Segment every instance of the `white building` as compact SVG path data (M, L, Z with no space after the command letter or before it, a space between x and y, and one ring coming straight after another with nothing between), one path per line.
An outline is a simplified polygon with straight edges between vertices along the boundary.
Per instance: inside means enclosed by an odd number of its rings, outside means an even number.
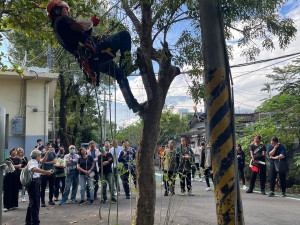
M48 141L48 125L49 109L52 105L55 93L57 82L58 74L52 73L45 73L25 72L23 77L14 72L0 72L0 106L6 108L6 113L8 116L8 149L20 147L24 148L27 158L36 144L37 139L42 139L44 143Z

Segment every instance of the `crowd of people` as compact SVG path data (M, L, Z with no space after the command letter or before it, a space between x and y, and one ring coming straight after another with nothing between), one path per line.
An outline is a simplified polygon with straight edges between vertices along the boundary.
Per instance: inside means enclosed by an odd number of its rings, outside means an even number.
M105 141L103 145L96 149L96 142L90 141L88 147L81 146L78 151L74 145L70 145L67 152L57 139L55 144L47 143L44 146L41 139L38 139L35 148L30 154L31 160L28 160L24 155L24 150L21 148L14 148L10 150L10 155L6 160L10 161L15 169L14 172L8 173L4 176L4 193L3 197L4 205L4 212L12 210L18 207L19 190L21 190L21 198L22 202L26 202L25 191L26 188L29 196L29 203L26 218L26 224L39 224L39 211L40 207L46 207L46 204L51 205L56 205L55 200L60 205L64 205L68 200L71 191L70 202L84 205L89 199L89 204L93 204L98 198L97 195L100 181L102 187L101 192L100 202L105 204L108 200L112 203L117 203L115 195L120 194L119 175L121 178L126 197L126 199L130 199L130 185L129 181L131 176L136 186L135 165L134 161L135 159L136 150L130 147L129 140L123 139L121 147L116 139L112 141L113 146L112 148L109 141ZM23 187L20 181L21 169L27 167L32 175L32 180L27 188ZM75 198L80 185L80 200ZM49 187L48 202L46 202L46 188ZM107 185L109 189L109 199L107 195ZM61 200L59 201L59 196L61 192Z
M164 172L163 179L163 183L165 187L165 196L174 195L174 191L176 176L179 175L180 186L181 190L181 195L185 195L185 184L187 185L188 195L194 195L192 191L192 181L194 181L197 170L199 175L199 181L202 182L202 176L204 176L207 186L206 191L210 191L211 189L209 178L213 179L210 148L205 141L199 142L199 146L195 146L195 142L191 142L188 146L186 138L182 137L180 146L175 150L173 141L169 141L168 146L162 146L157 149L160 157L160 167ZM273 137L267 147L261 143L261 135L255 135L251 141L249 155L251 160L249 166L251 169L251 176L249 189L246 185L245 174L245 162L246 156L240 144L236 145L238 172L243 184L242 189L247 191L245 193L253 193L257 176L259 174L261 194L266 195L265 187L266 185L266 158L268 158L270 162L270 192L268 196L271 197L275 196L274 191L277 175L279 175L280 182L280 186L282 190L281 196L286 197L286 187L287 159L286 150L283 144L280 144L277 137ZM281 162L281 170L279 167Z
M164 196L175 195L175 185L177 174L179 177L180 187L181 191L180 195L184 196L187 190L187 195L193 196L194 194L192 191L192 180L193 182L195 177L197 170L199 174L199 181L202 182L201 176L204 172L205 179L207 186L206 191L211 190L209 178L213 179L212 174L212 168L210 154L210 148L205 141L200 142L200 147L196 147L194 141L189 145L187 144L187 140L185 137L181 137L180 142L180 146L175 149L175 144L173 140L170 140L167 147L164 146L157 149L160 157L160 168L164 171L163 178L163 182L165 189Z
M39 207L46 207L46 188L49 188L48 205L56 205L55 200L60 205L64 205L70 197L70 202L82 205L88 201L92 205L98 199L97 195L100 181L101 187L101 193L100 202L104 204L108 201L117 204L116 195L120 195L119 175L121 179L126 198L130 200L130 177L136 187L135 162L136 149L131 148L128 139L123 139L121 147L116 139L111 143L107 140L98 149L94 141L90 141L88 147L81 146L78 151L74 145L70 145L66 152L58 139L54 145L50 143L42 144L42 140L38 139L35 148L30 154L31 160L27 159L22 148L14 148L10 150L10 155L6 160L10 160L15 169L14 172L8 173L4 176L3 198L4 212L15 209L18 205L19 192L21 189L21 201L26 202L25 189L27 189L29 200L26 218L26 224L39 224ZM165 189L164 196L175 195L175 184L178 174L182 196L186 194L193 196L192 185L198 170L199 182L204 175L207 186L206 191L212 190L209 178L213 179L210 148L205 141L201 141L197 147L194 142L188 145L186 137L181 137L180 144L176 149L174 140L169 141L167 146L158 150L160 158L160 167L163 171L163 182ZM266 157L270 158L270 190L269 197L273 197L277 174L279 174L283 197L285 197L286 183L286 172L279 171L276 165L277 161L286 161L286 151L284 145L280 144L277 137L273 137L267 148L262 144L260 135L255 135L250 147L250 165L252 173L249 188L246 187L244 172L245 166L245 154L240 144L236 145L239 176L242 180L244 189L248 194L253 192L257 175L260 177L261 194L265 195L266 171ZM32 181L27 188L21 185L20 178L21 170L27 167L32 174ZM75 198L80 185L80 200ZM109 190L109 198L107 194L107 185ZM61 200L58 199L61 192Z

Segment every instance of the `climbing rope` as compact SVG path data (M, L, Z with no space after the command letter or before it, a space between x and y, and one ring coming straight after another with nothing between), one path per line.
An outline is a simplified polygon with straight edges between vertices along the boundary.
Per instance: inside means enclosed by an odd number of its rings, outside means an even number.
M94 88L96 97L96 101L98 109L98 110L99 126L100 124L99 128L102 129L102 124L100 119L101 117L100 111L100 107L98 95L98 91L95 85ZM101 186L100 188L101 194L100 203L99 211L98 213L100 221L102 220L101 207L102 209L102 192L103 186L101 181L102 177L103 176L101 176L100 181ZM102 168L103 168L102 157L101 158L101 164ZM101 174L102 174L103 169L101 170Z

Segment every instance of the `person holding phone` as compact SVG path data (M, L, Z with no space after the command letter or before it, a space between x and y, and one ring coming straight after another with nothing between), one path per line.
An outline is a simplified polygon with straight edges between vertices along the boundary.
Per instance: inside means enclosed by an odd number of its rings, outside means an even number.
M270 192L268 196L269 197L273 197L275 196L274 192L277 174L279 174L280 181L280 185L282 190L282 194L281 197L286 197L286 171L284 172L277 172L275 168L275 161L282 160L286 161L287 160L286 156L287 156L285 147L284 145L279 143L279 139L276 137L272 137L271 142L268 146L267 149L267 155L269 156L270 160Z
M55 173L52 173L50 176L46 175L41 175L41 206L44 207L46 206L45 201L45 191L48 183L49 187L49 205L55 205L53 198L55 186ZM46 160L45 160L41 162L42 166L41 168L46 171L53 171L55 170L54 163L55 165L57 161L57 157L55 153L55 149L52 147L51 143L47 143L46 146L46 153L42 152L42 157L46 157L47 156Z

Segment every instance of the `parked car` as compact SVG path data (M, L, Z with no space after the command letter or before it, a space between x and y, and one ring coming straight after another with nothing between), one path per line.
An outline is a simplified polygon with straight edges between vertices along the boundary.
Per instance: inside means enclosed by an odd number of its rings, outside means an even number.
M90 143L81 143L80 147L81 146L84 146L82 147L88 148L89 144ZM96 143L96 148L99 149L99 145L100 144Z

